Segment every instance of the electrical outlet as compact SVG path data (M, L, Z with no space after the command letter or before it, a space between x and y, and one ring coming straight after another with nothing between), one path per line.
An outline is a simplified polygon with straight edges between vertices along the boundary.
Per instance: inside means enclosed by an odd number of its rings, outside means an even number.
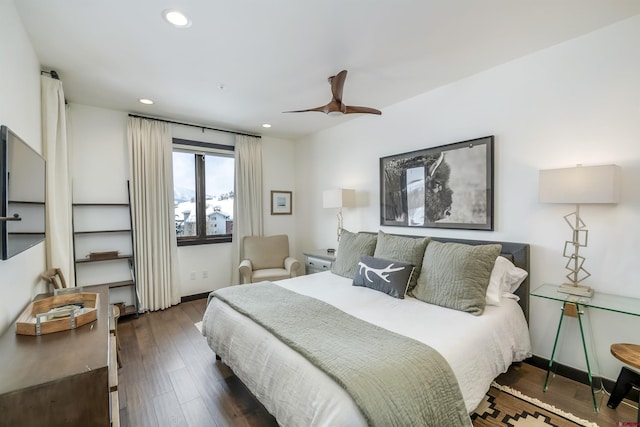
M194 271L193 270L190 274L190 278L191 280L195 280L196 278L196 272Z
M203 270L202 273L202 278L204 279L208 278L208 272L207 270Z

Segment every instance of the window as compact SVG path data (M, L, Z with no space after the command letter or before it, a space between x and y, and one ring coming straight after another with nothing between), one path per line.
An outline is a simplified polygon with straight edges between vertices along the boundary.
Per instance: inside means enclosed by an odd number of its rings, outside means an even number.
M178 245L188 245L227 242L231 242L234 212L234 159L232 146L190 141L174 138L173 144L174 204L175 222Z

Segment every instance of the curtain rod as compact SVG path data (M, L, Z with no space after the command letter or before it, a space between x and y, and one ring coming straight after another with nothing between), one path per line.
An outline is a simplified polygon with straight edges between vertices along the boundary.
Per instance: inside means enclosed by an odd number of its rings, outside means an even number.
M180 125L193 127L202 129L204 132L204 129L216 131L229 133L239 135L261 138L261 136L253 134L239 132L216 128L186 123L175 121L157 118L138 115L129 113L129 117L139 118L151 120Z
M60 80L59 76L55 70L48 70L50 71L41 70L41 75L44 74L49 74L51 78L58 80Z

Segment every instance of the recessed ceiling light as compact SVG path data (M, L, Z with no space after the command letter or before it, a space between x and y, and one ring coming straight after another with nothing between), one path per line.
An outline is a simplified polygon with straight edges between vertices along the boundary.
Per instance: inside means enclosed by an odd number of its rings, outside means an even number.
M270 128L271 126L271 124L265 123L261 125L263 126L261 127L266 128Z
M177 28L186 28L190 27L192 23L190 19L185 15L181 12L176 10L171 9L163 10L163 16L165 20Z
M143 99L139 99L139 102L146 105L151 105L155 102L149 99L141 98Z

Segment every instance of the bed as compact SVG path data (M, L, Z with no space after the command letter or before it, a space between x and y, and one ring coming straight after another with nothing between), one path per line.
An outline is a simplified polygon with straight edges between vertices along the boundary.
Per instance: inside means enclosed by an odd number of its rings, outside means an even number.
M456 408L465 414L457 421L447 421L447 425L471 425L468 416L479 404L494 379L514 362L521 361L530 355L530 344L527 326L529 279L525 272L517 288L504 293L497 304L486 304L480 314L428 303L408 295L402 299L365 286L353 286L354 279L346 275L326 272L252 286L253 296L242 295L241 300L253 298L254 308L241 307L229 296L217 291L212 293L203 321L203 333L216 356L232 370L282 426L334 426L401 425L410 423L396 402L389 403L387 394L398 395L386 377L372 405L384 413L372 416L359 395L309 352L324 353L327 347L334 347L330 340L320 344L314 339L302 349L287 336L280 335L257 314L262 304L267 304L262 292L276 292L274 306L265 310L279 319L288 319L296 309L288 304L289 297L298 304L322 304L320 310L333 310L344 316L337 324L346 325L350 317L372 329L374 333L386 333L433 350L445 360L459 389L449 400L458 400ZM421 269L426 272L429 247L453 245L478 248L501 244L500 254L511 267L522 272L529 269L529 248L527 244L434 238L425 246ZM446 380L446 374L430 372L418 384L429 397L430 404L420 405L419 411L441 410L450 403L440 403L440 395L458 387L440 383L432 384L432 378ZM328 323L314 314L290 327L295 334L314 334L314 325ZM387 235L379 231L376 242L393 240L396 247L385 255L398 255L398 245L410 245L419 237ZM341 239L336 260L364 249L350 249ZM375 344L396 359L404 359L407 350L387 349L383 344ZM431 426L441 423L431 411L422 417L430 419ZM331 360L341 356L345 348L337 345L339 354L328 356ZM346 327L354 341L361 335ZM343 328L333 326L338 341ZM370 233L357 233L365 239L377 235ZM490 276L493 281L497 268L497 261ZM241 286L225 288L244 292ZM403 402L411 399L403 395L397 398ZM370 357L382 360L381 353ZM387 343L385 337L377 343ZM313 310L305 306L304 312Z

